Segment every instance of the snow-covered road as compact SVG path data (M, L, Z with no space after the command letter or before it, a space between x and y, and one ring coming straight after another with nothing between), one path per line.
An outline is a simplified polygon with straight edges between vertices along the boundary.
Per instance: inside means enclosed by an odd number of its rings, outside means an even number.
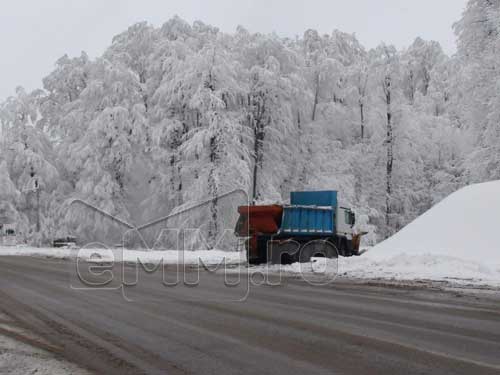
M201 271L199 287L183 284L164 286L161 273L141 273L139 284L119 290L77 290L70 287L68 276L70 261L0 256L0 310L7 310L31 328L39 330L55 345L62 347L66 356L100 374L166 373L171 374L281 374L292 375L341 373L358 375L369 374L498 374L500 370L500 300L493 295L471 296L460 291L448 292L410 288L391 288L340 281L332 285L314 287L299 279L287 278L282 286L251 285L247 293L234 285L235 276L226 281L222 275ZM196 278L197 271L189 268L180 279L190 281ZM119 275L121 267L117 265L112 270Z

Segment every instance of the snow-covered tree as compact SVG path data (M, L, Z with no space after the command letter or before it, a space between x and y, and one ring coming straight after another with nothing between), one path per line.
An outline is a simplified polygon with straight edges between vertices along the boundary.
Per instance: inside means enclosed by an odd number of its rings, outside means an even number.
M500 76L499 1L470 0L462 18L453 26L459 42L456 56L446 57L438 43L418 38L402 52L384 44L367 52L354 36L337 30L323 36L313 29L294 39L249 32L242 27L230 34L199 21L190 24L176 16L158 28L139 22L115 37L103 55L92 60L83 52L77 57L62 56L43 82L43 89L28 93L21 89L0 105L1 138L0 171L0 220L16 220L24 240L48 241L55 236L74 234L85 240L120 241L125 228L102 215L68 203L78 197L128 222L142 223L211 197L210 203L188 219L205 225L209 246L213 246L227 216L227 206L216 197L238 187L246 191L253 202L285 202L291 189L338 189L342 200L354 208L360 218L360 230L368 230L371 243L398 230L451 192L468 183L500 178Z

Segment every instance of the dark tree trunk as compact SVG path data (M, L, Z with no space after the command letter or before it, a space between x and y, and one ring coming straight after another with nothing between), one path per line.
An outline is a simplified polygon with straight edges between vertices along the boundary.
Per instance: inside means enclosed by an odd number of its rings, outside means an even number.
M414 104L416 87L415 82L415 78L413 70L410 70L409 75L408 82L409 86L409 90L408 94L409 98L408 98L411 105L413 105Z
M359 106L360 112L360 130L361 140L365 139L364 138L365 119L364 116L364 105L362 101L360 100Z
M423 81L423 95L426 96L427 96L431 78L429 72L427 68L424 68Z
M316 115L316 110L319 98L319 85L320 87L319 78L319 73L317 73L315 79L315 95L314 99L312 117L312 121L315 121Z
M386 105L386 128L387 132L386 137L387 157L386 164L386 224L389 230L391 211L392 180L393 164L393 128L392 119L391 96L392 92L391 81L391 77L386 75L384 82L384 89Z
M265 124L265 116L266 108L265 99L262 93L254 95L253 94L251 99L252 113L250 120L254 135L254 143L253 147L254 155L254 161L252 185L252 203L254 204L260 198L259 183L259 179L263 164L263 147L265 139L265 127L269 124Z
M368 74L361 71L358 77L358 99L360 118L360 137L363 142L365 135L365 104L366 92L367 88Z
M210 138L210 157L211 167L208 178L208 188L209 196L213 199L210 203L210 208L209 206L211 222L208 228L208 244L211 250L216 244L216 242L218 231L218 204L217 199L218 191L217 182L215 177L217 165L218 157L218 137L215 135Z
M263 145L265 137L264 129L260 120L254 129L254 160L253 181L253 185L252 202L255 203L260 197L260 193L258 188L259 176L262 169L263 159Z

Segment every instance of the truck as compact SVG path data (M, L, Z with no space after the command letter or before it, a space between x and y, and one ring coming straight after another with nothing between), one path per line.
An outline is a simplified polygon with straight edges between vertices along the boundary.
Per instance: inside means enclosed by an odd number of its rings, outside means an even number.
M290 264L296 262L309 262L314 257L320 257L335 258L339 256L351 256L360 254L359 250L361 237L365 233L355 233L354 229L355 221L355 215L352 209L345 207L338 202L338 192L333 190L327 191L296 191L290 193L290 205L251 205L238 207L239 218L235 230L235 235L242 239L247 253L248 263L253 264L271 263L278 264Z

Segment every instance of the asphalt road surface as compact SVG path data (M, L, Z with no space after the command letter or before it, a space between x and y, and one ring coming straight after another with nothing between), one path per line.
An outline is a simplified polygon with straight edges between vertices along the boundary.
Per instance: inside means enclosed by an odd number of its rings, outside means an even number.
M439 291L361 285L346 281L324 286L312 286L300 280L287 279L279 286L265 285L248 287L243 276L238 284L232 275L225 284L223 275L202 271L198 286L187 286L196 283L198 271L179 272L181 282L174 286L176 268L147 273L140 270L138 284L119 288L123 280L132 285L135 268L88 271L85 265L80 267L78 276L75 264L69 261L0 257L0 310L48 341L53 352L100 374L284 374L500 374L500 301L495 297L474 297ZM105 286L95 286L86 290L78 288L107 279L113 271L114 280Z

